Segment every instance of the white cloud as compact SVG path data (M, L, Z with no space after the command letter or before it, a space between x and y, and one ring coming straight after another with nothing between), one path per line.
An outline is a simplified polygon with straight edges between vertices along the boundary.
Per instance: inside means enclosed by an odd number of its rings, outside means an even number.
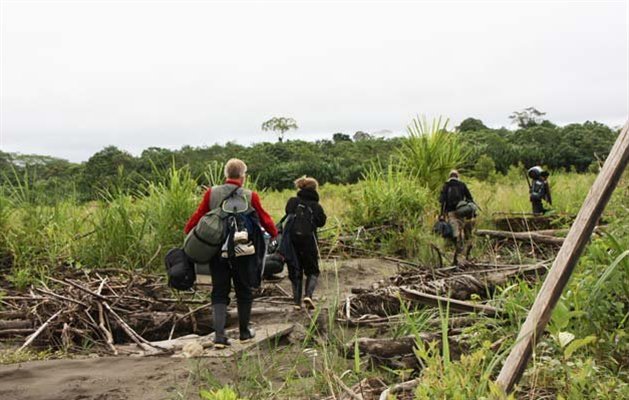
M495 126L508 124L507 116L513 111L531 105L547 112L551 121L576 122L594 119L614 125L624 122L628 111L627 4L622 2L469 2L367 3L209 2L119 1L49 2L2 2L1 52L1 150L40 153L82 160L109 143L138 153L148 146L179 147L186 144L196 146L232 140L244 143L274 139L274 135L260 133L260 123L273 116L291 116L298 120L299 131L289 135L308 138L329 136L335 132L376 131L387 129L399 133L416 113L450 116L455 123L471 115Z

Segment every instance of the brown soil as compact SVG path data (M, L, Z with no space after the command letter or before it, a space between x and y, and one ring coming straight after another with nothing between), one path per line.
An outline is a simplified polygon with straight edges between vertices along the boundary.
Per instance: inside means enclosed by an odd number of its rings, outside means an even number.
M195 381L197 377L195 373L200 368L207 368L220 383L228 383L233 375L230 371L236 366L229 360L208 358L191 360L166 357L147 357L143 358L121 357L104 357L100 358L72 359L37 361L6 365L0 365L0 399L31 400L53 400L57 399L72 400L181 399L196 398L196 390L185 389L188 384ZM385 280L396 272L396 265L387 261L376 259L355 259L342 261L323 263L318 292L322 302L328 301L337 295L337 288L342 299L354 287L370 288L376 282ZM291 305L285 305L287 312L274 317L270 320L253 320L254 325L260 327L270 323L287 322L298 322L304 319L303 312L293 311ZM279 284L290 293L290 282L286 278Z

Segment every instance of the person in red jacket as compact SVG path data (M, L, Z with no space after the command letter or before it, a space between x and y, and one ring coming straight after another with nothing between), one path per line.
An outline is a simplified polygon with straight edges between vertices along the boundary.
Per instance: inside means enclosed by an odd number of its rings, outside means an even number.
M249 325L253 298L251 277L255 275L256 266L258 259L254 247L250 244L239 244L240 248L235 258L230 258L224 253L220 252L210 262L210 271L212 279L212 293L213 321L215 333L214 343L216 348L222 348L231 345L224 332L232 280L234 286L237 302L240 336L242 342L253 338L256 334ZM274 238L278 235L277 229L271 217L263 208L258 193L245 189L241 189L246 177L247 165L239 159L231 159L226 163L224 171L226 180L224 184L209 188L205 193L197 209L189 219L184 229L187 235L197 224L203 215L222 204L225 199L236 190L243 197L247 199L249 207L257 217L259 224Z

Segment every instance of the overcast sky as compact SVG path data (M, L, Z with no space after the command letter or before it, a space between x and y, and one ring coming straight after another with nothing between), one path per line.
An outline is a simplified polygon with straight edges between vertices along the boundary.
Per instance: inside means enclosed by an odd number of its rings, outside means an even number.
M615 127L625 122L629 108L628 47L628 1L412 2L330 2L78 1L1 1L0 147L3 151L46 154L81 162L106 145L115 145L136 155L149 146L178 148L184 145L201 146L233 140L242 143L276 140L272 134L260 132L261 123L274 116L295 117L300 129L288 137L314 139L342 132L391 130L400 133L416 114L451 117L452 126L471 115L492 126L509 126L508 114L531 105L546 112L549 119L561 124L595 119Z

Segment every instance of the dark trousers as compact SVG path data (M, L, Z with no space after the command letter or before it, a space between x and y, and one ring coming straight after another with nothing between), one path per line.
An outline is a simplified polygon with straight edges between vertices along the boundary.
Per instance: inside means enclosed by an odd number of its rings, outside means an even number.
M292 242L299 267L294 273L294 276L300 280L304 273L306 276L313 275L317 276L320 274L317 244L314 237L303 239L298 239L292 238Z
M251 281L255 272L255 255L250 256L238 257L231 262L227 259L219 257L215 258L210 264L210 268L212 280L212 292L211 294L212 304L224 304L228 305L230 302L229 295L232 285L232 281L235 290L237 301L239 305L251 304L253 300Z
M534 214L544 214L546 211L543 205L542 200L531 200L532 206L532 210Z

